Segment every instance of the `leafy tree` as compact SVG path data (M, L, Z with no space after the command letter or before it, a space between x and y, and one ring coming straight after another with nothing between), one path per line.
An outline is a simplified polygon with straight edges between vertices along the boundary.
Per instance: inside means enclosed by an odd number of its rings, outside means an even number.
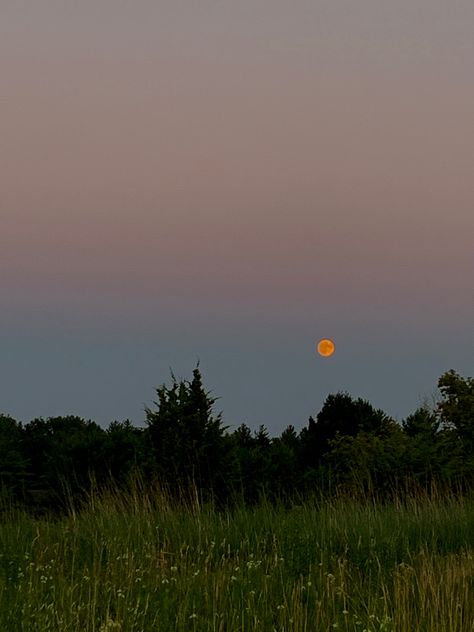
M454 371L450 370L441 376L438 383L442 398L438 405L438 415L443 427L441 435L443 446L443 453L445 457L443 465L443 475L450 480L461 486L472 486L474 482L474 379L470 377L464 378Z
M107 469L114 483L120 485L128 483L131 475L140 472L145 475L150 474L152 453L146 440L144 430L135 426L128 419L121 422L115 421L110 424L106 431L107 437L106 457L105 458Z
M436 414L434 413L426 407L423 406L416 409L416 411L407 417L402 423L403 430L411 438L421 436L426 439L429 438L435 438L440 428L440 422Z
M25 426L24 433L25 453L30 463L31 491L41 491L45 498L45 502L52 504L65 501L69 492L79 498L90 486L92 475L100 483L106 477L105 459L106 433L97 423L72 415L63 417L52 417L45 420L41 418L34 419Z
M146 409L147 436L151 444L159 479L175 491L187 487L192 483L196 484L201 492L213 490L219 497L225 487L226 466L228 462L227 453L227 444L224 437L225 428L222 424L221 414L213 415L213 407L216 401L203 387L201 374L198 365L193 372L193 379L189 381L182 380L178 382L172 372L172 383L169 388L164 384L156 390L159 399L155 402L156 410Z
M408 440L399 427L393 426L390 434L378 435L372 432L361 431L356 436L337 434L335 438L330 441L330 450L326 455L326 460L329 465L337 483L342 484L347 488L348 483L356 490L378 494L391 494L405 478L404 456Z
M438 410L441 420L446 426L455 430L459 438L465 442L472 451L474 444L474 378L469 377L463 378L452 369L442 375L437 383L442 395L442 400L438 405Z
M336 394L329 394L315 420L311 416L309 420L308 427L302 431L300 435L303 462L311 467L315 467L321 463L323 455L330 449L330 442L338 435L355 437L360 432L372 433L378 436L390 433L395 423L381 410L377 410L367 401L360 398L355 400L347 393L340 392Z
M407 438L406 449L403 457L408 475L416 482L425 485L440 478L444 459L441 448L442 444L440 430L441 425L438 416L426 406L422 406L417 409L402 422L402 430Z
M19 496L22 494L22 488L27 474L28 462L23 453L22 447L23 429L20 423L11 417L6 415L0 414L0 488L4 488L6 492Z
M282 432L281 437L277 437L272 440L270 453L271 465L270 473L271 477L271 483L274 494L281 498L290 498L294 497L298 490L299 481L301 474L301 469L299 455L300 441L294 426L290 425Z

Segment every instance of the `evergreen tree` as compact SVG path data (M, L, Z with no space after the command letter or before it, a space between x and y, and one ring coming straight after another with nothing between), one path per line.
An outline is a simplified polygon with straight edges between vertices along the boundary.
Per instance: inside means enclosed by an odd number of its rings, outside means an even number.
M213 415L213 407L216 401L203 387L201 374L198 366L194 369L192 381L181 380L179 383L171 372L172 382L170 388L164 384L157 389L158 400L154 403L157 409L146 408L147 435L152 447L159 479L174 491L188 489L191 484L195 484L201 492L212 491L220 496L225 488L225 478L228 461L224 433L226 429L222 424L221 414Z

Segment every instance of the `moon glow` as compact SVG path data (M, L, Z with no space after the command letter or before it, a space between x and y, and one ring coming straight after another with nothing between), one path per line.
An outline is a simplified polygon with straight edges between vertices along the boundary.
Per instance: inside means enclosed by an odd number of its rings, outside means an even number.
M332 356L335 351L335 346L334 342L330 339L325 339L320 340L317 345L317 350L320 355L324 357L328 357Z

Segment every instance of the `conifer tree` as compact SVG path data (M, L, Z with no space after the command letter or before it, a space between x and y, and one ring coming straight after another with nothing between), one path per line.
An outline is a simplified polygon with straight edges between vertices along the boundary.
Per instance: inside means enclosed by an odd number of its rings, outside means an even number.
M192 484L196 485L201 492L211 490L218 494L222 488L225 475L226 457L226 444L224 434L226 429L222 424L221 414L214 415L213 408L217 398L212 397L203 387L199 365L193 370L193 377L191 381L182 380L178 382L171 372L172 382L170 388L164 384L157 389L158 398L155 403L156 411L146 407L147 432L156 462L156 467L160 480L173 491L185 488Z

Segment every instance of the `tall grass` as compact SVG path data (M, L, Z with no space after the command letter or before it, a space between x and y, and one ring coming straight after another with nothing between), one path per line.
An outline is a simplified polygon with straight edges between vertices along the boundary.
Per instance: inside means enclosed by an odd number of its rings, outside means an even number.
M136 487L129 493L92 494L81 509L71 501L69 516L57 519L33 518L13 507L4 512L0 529L0 630L7 632L60 632L205 631L322 631L333 630L462 632L474 630L474 500L467 498L417 496L381 505L343 497L285 507L268 504L219 512L191 496L176 505L163 492Z

